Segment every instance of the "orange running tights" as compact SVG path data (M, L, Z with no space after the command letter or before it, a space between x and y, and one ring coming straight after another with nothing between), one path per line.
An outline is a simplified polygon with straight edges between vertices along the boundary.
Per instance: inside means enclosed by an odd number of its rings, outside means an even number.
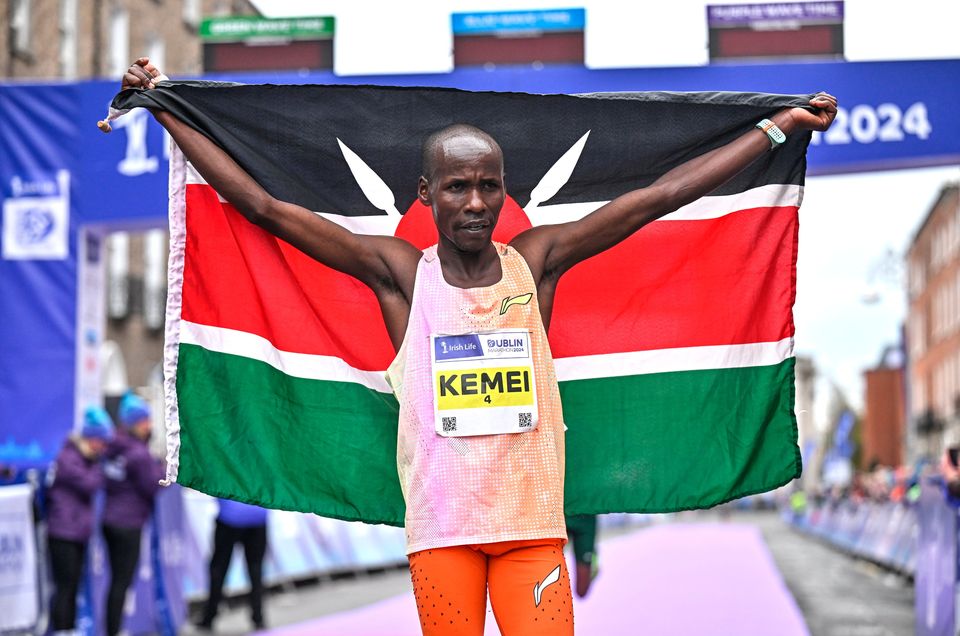
M574 633L571 591L561 538L457 546L425 550L409 555L411 576L423 635L428 636L456 634L482 636L484 629L487 589L495 618L503 636L570 635Z

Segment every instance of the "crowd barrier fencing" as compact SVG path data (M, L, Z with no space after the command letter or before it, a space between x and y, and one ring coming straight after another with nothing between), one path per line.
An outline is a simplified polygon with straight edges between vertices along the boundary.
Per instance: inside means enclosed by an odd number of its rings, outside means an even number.
M28 483L0 486L0 633L30 633L42 631L46 618L42 596L43 563L38 548L40 541L34 519L35 486Z
M871 561L911 578L915 589L915 633L919 636L954 636L960 632L960 613L957 608L960 597L960 525L958 521L959 502L947 497L942 483L935 477L922 482L919 498L914 502L838 501L809 504L801 511L783 509L784 519L801 531L821 539L852 555Z
M856 503L846 500L807 506L802 513L787 512L788 519L796 528L821 539L853 555L873 562L910 577L914 576L918 531L917 507L906 503L879 502L867 501Z

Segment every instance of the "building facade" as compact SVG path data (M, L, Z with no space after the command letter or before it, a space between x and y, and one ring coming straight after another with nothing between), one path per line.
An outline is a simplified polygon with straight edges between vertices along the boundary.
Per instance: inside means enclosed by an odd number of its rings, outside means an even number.
M905 404L904 391L904 370L902 366L882 363L877 367L864 372L864 409L862 421L860 463L858 467L862 470L871 470L877 466L896 468L904 463Z
M960 184L951 184L944 187L910 244L906 256L908 272L907 283L908 306L907 337L910 427L908 433L908 453L911 459L925 457L936 460L946 446L960 445Z
M202 71L198 29L201 18L208 13L228 13L249 8L248 3L214 0L0 0L0 12L9 28L0 30L0 73L7 79L48 81L57 79L70 80L120 76L135 56L146 55L170 73L195 75Z
M145 55L170 76L196 77L203 73L203 50L199 30L203 17L257 14L247 0L0 0L0 15L5 28L0 29L0 75L4 80L47 83L102 78L118 79L134 59ZM166 287L167 236L166 229L133 229L111 233L107 238L107 318L106 341L102 356L104 393L109 397L130 387L158 386L162 378L163 328Z

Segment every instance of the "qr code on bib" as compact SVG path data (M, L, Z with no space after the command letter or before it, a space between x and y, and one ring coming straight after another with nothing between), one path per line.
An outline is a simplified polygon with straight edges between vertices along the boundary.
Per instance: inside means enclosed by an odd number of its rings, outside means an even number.
M451 417L442 417L442 428L444 432L455 432L457 429L457 417L453 416Z
M528 427L532 427L532 414L528 412L529 413L519 413L518 415L519 419L518 424L520 428Z

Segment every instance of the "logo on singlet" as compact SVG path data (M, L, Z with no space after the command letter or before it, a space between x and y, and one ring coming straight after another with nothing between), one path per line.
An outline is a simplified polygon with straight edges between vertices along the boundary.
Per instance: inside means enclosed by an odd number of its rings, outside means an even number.
M561 566L558 566L546 576L542 582L538 582L534 587L534 594L535 606L538 607L541 601L541 597L544 589L550 585L559 581L560 576Z
M511 297L509 296L503 299L499 314L503 316L512 305L527 305L531 301L533 294L530 293L520 295Z

